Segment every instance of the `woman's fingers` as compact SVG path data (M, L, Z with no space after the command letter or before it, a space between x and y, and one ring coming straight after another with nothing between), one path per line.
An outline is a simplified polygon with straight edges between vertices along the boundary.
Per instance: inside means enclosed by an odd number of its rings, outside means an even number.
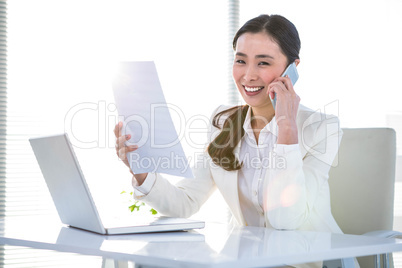
M132 144L128 146L124 143L131 138L131 135L127 134L129 135L120 136L120 137L116 139L116 151L119 151L124 150L128 152L134 151L134 150L138 149L138 146L136 144Z
M270 93L272 92L276 92L280 90L285 91L285 92L288 91L291 93L295 93L292 83L289 77L285 76L287 77L279 77L274 80L269 86L268 92Z
M131 135L127 134L129 135L125 135L119 136L116 140L116 149L119 149L124 147L125 146L125 142L131 138Z
M132 145L128 146L124 146L117 150L116 151L117 154L119 158L120 159L124 162L127 167L130 167L130 165L127 158L127 154L130 152L134 151L138 149L138 146L136 145Z
M292 97L296 97L297 96L296 92L295 92L291 81L289 77L287 76L285 77L279 77L274 80L269 86L268 89L268 93L272 99L275 95L275 93L280 95L284 95L290 98Z
M281 81L285 86L288 91L292 93L295 93L293 85L291 81L291 80L287 74L286 77L280 77L279 76L278 81Z
M275 94L277 94L281 95L285 92L287 91L285 84L283 82L274 80L269 86L268 89L268 93L272 100L275 96Z
M293 86L289 77L278 77L270 84L268 88L268 93L271 95L276 94L276 100L275 113L277 124L289 122L294 123L296 119L298 107L299 106L300 98L294 90Z
M121 135L121 131L123 124L124 123L120 122L115 126L114 131L114 133L116 137L116 141L115 146L117 156L128 166L129 166L129 164L127 158L127 153L134 151L138 149L138 145L134 144L127 146L126 143L127 140L131 139L131 135L129 134L125 135Z
M121 122L117 122L119 123L115 125L114 132L116 138L120 137L121 129L123 125L124 124L120 121Z

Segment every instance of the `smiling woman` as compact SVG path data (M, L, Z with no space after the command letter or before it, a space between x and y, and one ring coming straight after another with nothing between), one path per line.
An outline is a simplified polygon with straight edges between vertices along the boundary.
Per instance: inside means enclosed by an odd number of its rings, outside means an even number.
M79 140L100 145L96 150L81 150L81 154L86 155L88 171L97 173L87 178L100 209L106 214L118 206L111 205L114 193L118 203L120 192L131 188L126 170L114 157L114 136L110 135L116 119L108 73L111 63L122 60L155 60L167 101L181 108L180 114L185 114L187 124L177 125L195 127L193 118L202 118L198 127L206 129L205 121L216 106L227 101L227 20L227 2L211 0L201 1L171 0L143 1L20 0L8 2L7 42L8 48L7 123L5 147L6 156L2 186L6 189L1 200L6 200L4 216L55 214L55 210L28 142L28 137L64 132L66 119L73 119L68 130L73 132ZM402 140L402 114L399 95L402 54L398 52L402 46L402 37L399 33L402 25L402 1L394 0L291 1L241 0L241 23L262 13L282 14L296 24L303 41L302 60L298 67L300 79L295 90L307 106L340 116L342 127L367 127L388 126L396 128L398 137ZM244 95L251 101L266 90L266 83L252 82L240 83ZM196 132L191 143L183 144L186 152L194 160L196 145L205 144L205 135ZM288 207L299 191L296 185L290 185L279 200ZM254 75L259 68L270 68L273 55L264 52L259 59L261 63L249 74ZM395 229L402 228L402 204L395 206ZM207 214L215 221L222 213L221 208L212 203ZM106 158L108 163L117 163L111 170L122 175L102 173ZM249 54L236 49L240 64L249 63ZM398 172L397 189L401 189L402 172ZM73 116L69 117L76 107L87 107ZM396 200L402 203L401 191L396 191ZM399 159L402 154L401 145L398 149ZM246 137L256 138L254 132ZM244 108L241 115L248 115Z
M293 229L323 231L337 233L341 232L331 213L328 188L328 172L336 155L342 133L336 116L317 113L299 104L300 99L295 92L290 77L281 77L290 61L299 62L298 55L292 55L282 44L287 36L291 36L289 47L295 47L294 51L299 51L300 43L295 26L282 16L276 15L261 15L246 22L234 37L235 59L233 65L234 80L246 104L229 108L220 106L216 109L208 138L209 144L207 150L193 168L195 179L183 179L174 186L159 172L131 172L135 199L143 201L165 215L176 217L190 217L198 211L216 189L221 193L230 209L232 216L231 222L237 225L248 225L279 229ZM127 167L137 165L142 156L134 160L127 158L128 153L139 150L141 145L126 145L131 136L122 134L122 123L115 126L116 144L116 153ZM286 165L276 166L269 160L272 155L276 158L284 159ZM275 110L268 95L274 93L278 96ZM262 88L252 94L246 92L247 88ZM316 153L312 148L321 148L326 145L326 150ZM271 55L268 60L260 55ZM278 28L282 30L276 35L274 34ZM299 141L299 135L304 137Z

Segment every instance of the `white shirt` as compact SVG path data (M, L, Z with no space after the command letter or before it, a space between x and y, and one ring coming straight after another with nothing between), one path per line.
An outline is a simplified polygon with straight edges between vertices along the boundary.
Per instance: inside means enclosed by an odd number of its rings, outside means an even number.
M276 164L273 151L277 141L278 126L275 117L261 130L257 142L251 125L251 109L249 109L244 122L243 128L245 131L245 135L243 136L239 154L239 160L244 164L238 174L238 178L240 206L244 217L248 225L255 226L261 226L270 227L265 221L263 206L263 179L268 169ZM278 145L284 147L282 150L298 150L298 144L293 145Z
M276 145L278 128L275 117L262 129L259 135L259 140L257 144L251 125L251 107L247 113L243 127L246 134L242 137L239 158L243 165L238 175L239 197L241 210L247 224L251 226L271 227L269 223L265 223L263 207L263 183L262 179L267 171L271 166L276 164L273 155L273 151L274 147L284 152L288 152L299 149L299 144L289 145ZM151 191L157 176L153 173L149 173L143 184L139 186L134 178L133 183L135 196L140 197L146 195Z
M263 183L262 178L265 178L266 169L270 164L269 156L277 139L276 133L277 125L274 117L260 132L257 143L251 124L251 109L249 109L243 126L245 134L242 138L242 141L239 153L239 159L243 166L239 171L238 176L239 196L241 209L244 217L248 225L257 226L264 226L265 221L263 207L262 209L263 193Z

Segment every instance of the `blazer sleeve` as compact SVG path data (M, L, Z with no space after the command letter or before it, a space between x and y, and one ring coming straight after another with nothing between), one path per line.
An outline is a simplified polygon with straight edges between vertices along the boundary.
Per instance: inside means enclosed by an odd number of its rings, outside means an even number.
M301 112L301 118L298 122L299 147L294 150L286 150L286 147L278 146L274 149L275 165L267 174L264 184L264 202L265 216L272 226L277 229L298 229L308 220L311 215L314 208L320 205L321 200L328 200L329 205L329 193L324 186L328 186L328 175L331 167L337 154L342 134L338 118L334 116L317 113L307 113ZM322 213L330 213L330 207L327 211Z
M200 208L216 189L210 170L211 164L211 160L207 152L205 151L198 156L192 169L193 169L194 178L185 178L174 185L160 174L155 174L155 181L151 189L148 194L133 196L137 200L142 200L162 214L173 217L189 217L198 211ZM207 140L210 141L213 135L216 135L216 129L210 124L208 131L208 136ZM224 109L224 106L220 106L213 112L213 116L220 110ZM212 122L212 116L210 122Z
M160 174L156 174L156 180L151 190L147 195L139 196L135 196L135 199L143 201L154 208L163 215L174 217L189 217L198 211L202 205L209 197L212 194L216 187L212 179L211 178L209 169L204 167L203 160L200 160L205 157L199 157L200 159L193 169L195 178L187 178L183 179L174 185Z

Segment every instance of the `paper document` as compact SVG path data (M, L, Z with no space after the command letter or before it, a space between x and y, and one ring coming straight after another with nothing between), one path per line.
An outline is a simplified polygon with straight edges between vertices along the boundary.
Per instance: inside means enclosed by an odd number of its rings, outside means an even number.
M159 80L154 62L150 61L143 61L139 62L120 62L117 73L113 83L113 88L115 101L119 115L120 121L123 121L123 134L131 134L131 138L126 144L137 144L139 147L136 151L128 153L127 157L132 171L136 174L151 172L161 173L192 178L193 176L192 172L173 123Z

